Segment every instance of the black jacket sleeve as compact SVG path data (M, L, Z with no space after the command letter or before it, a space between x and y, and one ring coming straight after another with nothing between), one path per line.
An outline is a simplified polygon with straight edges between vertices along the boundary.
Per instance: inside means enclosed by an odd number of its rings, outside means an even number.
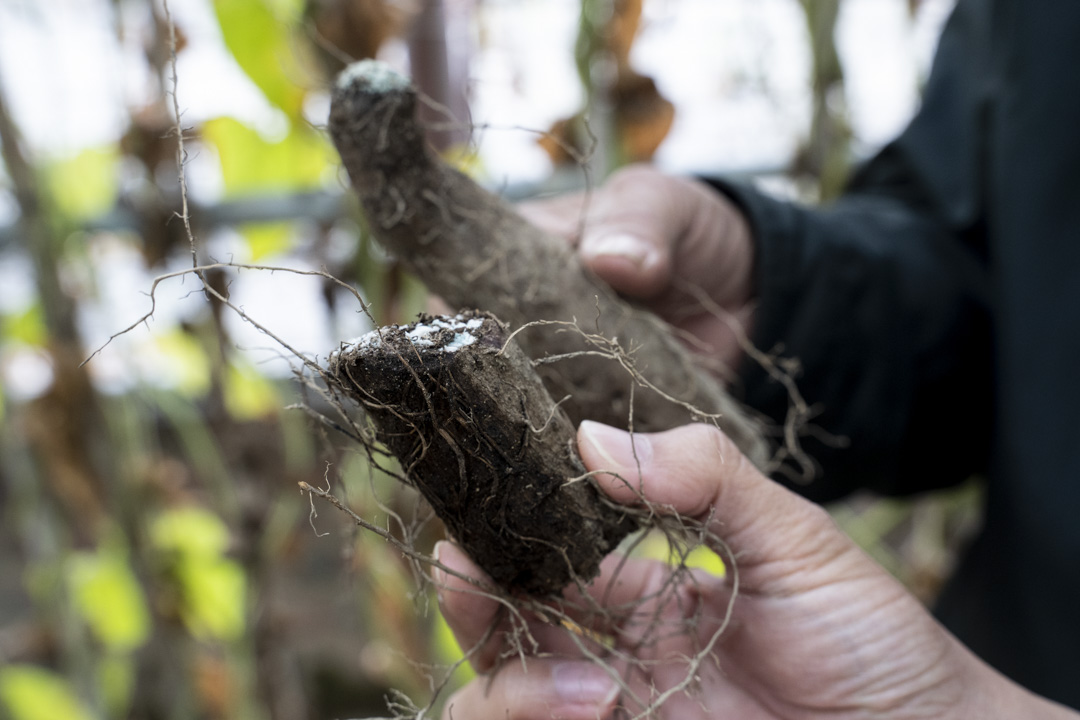
M888 494L908 494L959 482L986 465L993 424L993 331L981 214L979 129L983 95L978 82L985 35L977 3L960 3L943 36L922 109L905 133L858 173L843 197L829 207L813 210L777 201L747 186L717 183L748 215L757 245L755 277L758 301L753 330L753 342L764 351L778 349L802 363L797 386L819 413L813 423L829 433L846 438L847 447L836 447L805 435L805 448L821 469L816 479L797 490L816 501L830 501L861 487ZM749 360L739 373L746 402L781 423L790 402L784 389Z

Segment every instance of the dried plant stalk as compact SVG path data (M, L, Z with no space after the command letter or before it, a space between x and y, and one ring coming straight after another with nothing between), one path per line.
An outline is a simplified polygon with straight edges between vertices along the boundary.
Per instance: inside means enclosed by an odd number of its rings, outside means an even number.
M528 224L511 206L433 156L415 119L417 96L409 82L378 61L362 61L347 68L339 77L332 98L329 129L376 238L416 273L431 290L458 308L484 308L515 329L537 320L573 322L622 346L621 361L633 373L633 380L612 368L611 353L599 353L582 332L528 326L518 337L524 352L534 359L561 357L560 362L539 369L553 396L571 395L565 407L572 422L588 419L625 427L632 416L634 429L649 431L669 429L704 417L713 419L759 467L767 461L767 449L757 426L706 370L702 369L657 316L630 306L585 270L567 243Z
M626 511L601 498L577 455L574 426L550 397L528 359L497 320L489 314L464 313L455 317L425 317L415 324L376 330L335 354L329 368L336 385L360 403L377 428L379 439L399 458L410 481L419 489L454 537L492 578L507 590L543 596L556 594L572 580L588 581L597 574L601 559L638 524Z

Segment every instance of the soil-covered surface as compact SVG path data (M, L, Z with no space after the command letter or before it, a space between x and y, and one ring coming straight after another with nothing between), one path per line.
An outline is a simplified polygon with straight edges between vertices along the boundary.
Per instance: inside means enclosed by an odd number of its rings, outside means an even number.
M453 536L491 577L507 590L541 596L555 594L574 578L587 581L596 575L601 560L638 522L602 497L589 478L577 454L574 426L549 395L531 364L498 320L486 313L465 312L456 316L424 317L410 325L381 328L346 346L332 358L330 369L337 384L363 406L377 428L378 437L401 462L408 480L418 488Z

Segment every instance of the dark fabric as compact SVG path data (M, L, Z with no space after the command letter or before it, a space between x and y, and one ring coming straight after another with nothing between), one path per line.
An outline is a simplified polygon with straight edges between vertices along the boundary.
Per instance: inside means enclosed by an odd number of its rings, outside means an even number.
M856 175L844 197L826 209L810 210L776 201L742 185L720 185L748 214L757 240L756 281L760 304L755 318L754 341L764 349L780 346L804 365L799 385L809 401L824 408L816 423L851 442L841 450L810 442L809 449L821 465L821 477L797 491L818 501L832 500L861 487L889 494L909 494L957 483L977 473L987 477L986 525L939 602L938 617L970 647L1003 672L1040 694L1080 708L1080 319L1080 3L1045 0L960 0L942 36L922 108L907 130ZM783 389L757 368L746 366L741 377L747 402L780 420L788 404Z

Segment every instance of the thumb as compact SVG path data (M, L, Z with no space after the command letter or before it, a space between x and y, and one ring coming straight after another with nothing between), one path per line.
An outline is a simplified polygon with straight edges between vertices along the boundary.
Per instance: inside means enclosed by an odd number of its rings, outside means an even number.
M671 281L673 248L686 231L693 218L693 209L683 196L677 181L647 166L631 166L616 173L601 187L594 192L587 210L587 218L579 243L579 256L588 267L620 293L641 299L651 299L667 289Z
M780 580L784 585L773 590L790 590L790 563L797 557L802 567L830 566L834 572L842 567L833 564L840 558L855 561L855 569L861 555L822 508L803 499L762 475L722 432L708 424L693 424L656 434L634 434L586 420L579 427L578 444L583 461L590 471L603 471L594 476L601 489L619 503L636 504L647 500L661 512L671 512L708 521L712 532L723 539L739 562L741 577L750 589L766 590L764 586Z

